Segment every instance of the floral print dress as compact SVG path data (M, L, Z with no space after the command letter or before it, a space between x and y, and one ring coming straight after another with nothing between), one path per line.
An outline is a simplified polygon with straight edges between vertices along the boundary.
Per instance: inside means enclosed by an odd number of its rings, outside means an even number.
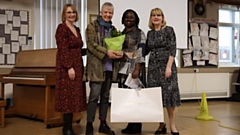
M166 67L169 57L170 56L171 56L175 57L176 51L176 39L174 31L172 27L168 26L166 26L166 27L158 31L152 30L148 32L147 37L147 50L151 52L150 55L149 59L148 70L147 81L148 87L161 87L162 89L163 106L167 108L179 106L181 104L180 99L180 94L178 84L177 74L177 70L175 62L173 62L172 67L172 74L167 80L165 77L165 73Z

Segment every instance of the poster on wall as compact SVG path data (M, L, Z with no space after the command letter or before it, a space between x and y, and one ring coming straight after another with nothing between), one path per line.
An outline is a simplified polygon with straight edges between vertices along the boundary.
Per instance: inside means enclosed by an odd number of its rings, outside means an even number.
M188 45L188 49L182 51L182 67L217 67L218 65L218 51L219 47L218 42L218 24L217 20L209 19L211 20L205 19L192 19L189 23L189 30Z
M0 65L13 65L15 64L15 60L17 56L18 51L25 50L27 49L25 48L29 48L28 42L29 28L29 11L17 10L12 10L0 9Z

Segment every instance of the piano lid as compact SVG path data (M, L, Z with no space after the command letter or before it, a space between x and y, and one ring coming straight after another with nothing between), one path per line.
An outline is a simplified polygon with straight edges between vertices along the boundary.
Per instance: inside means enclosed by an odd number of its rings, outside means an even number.
M19 51L17 55L16 62L14 68L22 67L26 67L30 68L33 67L44 68L51 67L55 67L56 62L56 58L57 48L52 48L54 49L45 49L31 50Z

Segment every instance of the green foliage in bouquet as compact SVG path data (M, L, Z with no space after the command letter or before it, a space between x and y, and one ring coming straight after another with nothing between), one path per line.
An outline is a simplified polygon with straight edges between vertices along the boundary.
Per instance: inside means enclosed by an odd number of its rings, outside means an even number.
M123 35L121 34L123 33L119 30L120 31L115 30L111 30L110 35L112 36L110 37L115 37Z

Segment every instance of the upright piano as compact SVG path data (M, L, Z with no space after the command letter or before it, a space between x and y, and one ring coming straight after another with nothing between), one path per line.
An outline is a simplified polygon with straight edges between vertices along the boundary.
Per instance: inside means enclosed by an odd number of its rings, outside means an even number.
M9 74L0 75L1 91L1 97L4 98L4 85L8 83L13 83L13 108L11 111L13 114L30 118L38 120L43 120L49 129L52 126L61 124L63 122L63 118L62 113L55 112L54 107L55 82L55 71L56 55L57 49L42 49L40 50L35 50L19 51L16 60L15 65ZM75 113L74 116L73 121L79 122L83 118L82 113Z

